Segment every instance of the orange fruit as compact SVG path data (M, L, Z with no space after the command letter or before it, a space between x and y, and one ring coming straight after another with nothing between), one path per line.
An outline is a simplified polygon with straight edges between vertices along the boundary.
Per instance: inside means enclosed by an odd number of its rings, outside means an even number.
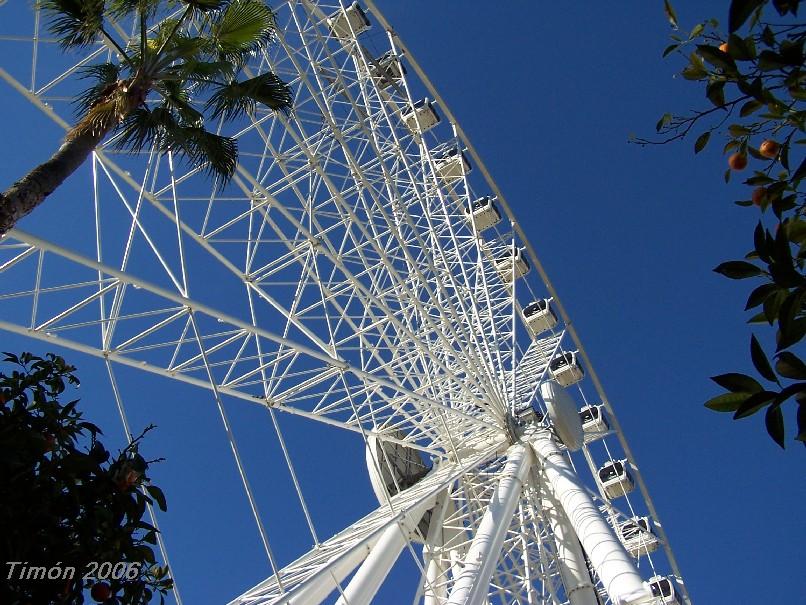
M728 43L727 42L723 42L719 47L719 50L725 53L728 53L729 51Z
M101 603L107 601L111 596L111 589L109 585L103 582L99 582L94 584L91 589L90 594L93 599L97 602Z
M746 155L740 152L736 152L729 157L728 162L730 169L736 171L740 171L746 168L748 163L748 159Z
M752 200L753 204L757 206L761 206L762 201L766 196L766 192L765 188L760 186L753 190L752 195Z
M759 153L764 157L769 159L773 159L777 157L780 151L780 144L773 140L769 140L769 139L762 142L759 148Z

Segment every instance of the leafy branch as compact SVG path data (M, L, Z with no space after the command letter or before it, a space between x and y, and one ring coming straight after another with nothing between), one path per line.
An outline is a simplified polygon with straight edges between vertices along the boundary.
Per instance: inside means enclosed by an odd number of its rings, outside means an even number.
M752 163L753 173L742 182L748 188L749 198L734 202L739 206L755 210L761 215L753 234L753 246L742 259L723 262L714 271L733 280L760 280L749 293L744 310L753 313L747 322L768 330L765 335L750 334L749 358L757 376L732 371L711 378L724 392L710 399L705 406L718 412L732 413L734 419L747 418L765 409L765 425L769 436L783 448L786 443L785 405L795 402L795 439L806 443L806 365L795 351L806 335L806 218L806 195L801 186L806 174L806 136L806 24L796 21L800 0L732 0L729 5L727 34L720 31L716 18L696 24L687 36L681 35L677 15L669 0L664 1L665 14L675 30L663 55L682 59L681 77L701 85L709 105L682 115L664 114L655 126L658 137L634 140L639 145L661 145L681 140L698 131L693 152L700 153L718 134L724 139L723 154L730 154L724 178L727 183L733 174L746 170ZM773 11L779 19L766 19Z

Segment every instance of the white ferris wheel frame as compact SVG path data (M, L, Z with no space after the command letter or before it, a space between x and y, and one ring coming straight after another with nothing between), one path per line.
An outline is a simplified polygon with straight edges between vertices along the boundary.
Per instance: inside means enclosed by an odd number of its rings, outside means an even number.
M278 14L288 10L297 48L280 35L279 50L298 90L307 90L345 162L346 186L333 182L332 166L322 166L317 147L328 139L301 126L306 114L255 116L239 135L258 133L265 144L261 161L273 158L283 178L268 185L265 174L240 164L232 184L248 201L249 209L206 231L183 220L181 187L197 173L174 166L173 156L147 158L156 173L139 180L104 147L92 155L96 258L18 228L0 240L0 275L26 270L35 282L30 289L0 289L0 300L25 305L25 319L0 317L0 329L104 359L124 423L126 419L112 366L119 363L212 391L274 575L231 603L319 603L337 589L340 604L369 603L404 548L410 551L422 573L416 599L430 605L507 601L506 583L517 582L527 603L596 603L601 596L614 603L648 602L642 577L612 527L625 516L607 498L584 484L546 423L512 434L507 425L518 402L532 401L564 339L578 352L612 427L610 433L625 455L684 602L691 603L669 542L608 398L570 319L533 248L478 153L410 51L371 0L365 2L371 16L385 32L389 50L417 76L403 76L390 94L369 74L376 63L349 21L349 39L332 41L324 33L328 18L353 4L288 0L277 7ZM278 410L422 452L435 460L434 470L413 486L387 497L377 510L328 540L319 541L299 488L300 501L317 547L285 567L275 561L222 400L225 396L268 407L274 422ZM394 117L415 103L410 83L425 91L446 119L453 145L465 153L504 215L503 246L522 248L561 318L563 328L523 349L515 332L523 330L517 278L500 279L492 266L494 253L470 220L469 235L456 225L455 206L466 207L476 189L464 168L457 186L440 182L431 144L423 133L401 131ZM352 137L380 159L393 155L436 208L415 219L373 190L360 157L352 155ZM245 285L249 307L249 321L190 296L189 246L196 246ZM276 298L271 277L300 264L302 278L320 286L323 310L343 299L339 324L320 334L306 323L300 285L291 306ZM79 64L36 87L39 15L37 11L30 87L0 66L0 78L66 131L70 126L58 110L58 89L81 65L110 52L102 43ZM305 205L298 186L310 171L330 193L343 223L353 230L335 247L328 230L285 200L289 190ZM267 228L288 253L246 274L216 243L216 237L245 221L256 238L245 245L255 258ZM106 230L101 213L110 190L132 220L125 249L115 267L102 252ZM148 247L168 279L158 283L127 270L135 240ZM169 256L146 224L143 207L148 207L175 229L176 258ZM184 326L168 364L151 360L155 336L176 325ZM380 217L373 223L345 198L350 180L368 190ZM79 295L43 320L40 302L67 291ZM53 259L76 277L60 286L43 286ZM329 383L331 391L313 408L295 404L300 395ZM258 305L264 305L286 321L282 331L262 328ZM156 302L140 313L122 311L133 292ZM418 325L385 299L402 294L422 323ZM401 186L381 162L381 181L393 200ZM361 362L343 357L339 346L357 338ZM327 280L307 257L326 257L332 272ZM274 127L291 141L286 149L272 148ZM376 228L396 224L410 229L409 239ZM421 367L421 386L395 371ZM282 161L289 148L298 151L308 166ZM502 548L519 560L508 569L501 566ZM597 467L586 446L583 453L586 470L595 474ZM362 318L352 317L349 308L355 299L365 306ZM157 188L160 163L167 164L170 179ZM428 510L432 519L425 536L417 525ZM416 288L423 288L438 304L427 306ZM194 342L197 353L183 358L179 349ZM440 237L450 241L454 248L428 247ZM457 406L433 396L443 389ZM476 255L472 264L461 259L462 249ZM88 320L83 314L97 306L100 315ZM245 371L246 350L257 352ZM344 323L352 334L339 339ZM468 290L476 276L480 291ZM422 542L422 558L411 545ZM452 298L446 285L463 293ZM282 238L289 225L295 238ZM387 272L390 286L376 277ZM399 353L399 340L412 348ZM312 72L305 61L324 67ZM361 272L347 264L357 259ZM473 320L456 322L459 313ZM536 297L528 283L525 296ZM294 468L282 445L295 482Z

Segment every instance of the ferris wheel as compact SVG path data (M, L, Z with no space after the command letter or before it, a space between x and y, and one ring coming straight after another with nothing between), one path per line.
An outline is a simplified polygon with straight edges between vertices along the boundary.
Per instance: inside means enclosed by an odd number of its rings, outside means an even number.
M280 41L245 67L253 76L269 69L291 84L295 94L293 115L260 112L234 125L241 159L232 182L222 189L166 152L118 153L101 145L91 159L92 186L85 192L86 232L65 234L38 225L36 216L0 240L0 329L100 358L107 367L124 422L126 416L113 368L123 365L205 390L218 410L271 569L250 588L233 587L231 604L369 604L402 558L413 562L408 593L398 601L430 605L691 603L668 540L611 405L533 249L473 146L406 46L372 2L291 0L275 3ZM237 405L263 406L272 424L285 414L353 435L364 444L365 459L349 472L367 474L377 502L330 537L318 535L297 469L279 430L275 432L314 546L284 561L264 524L228 414ZM0 7L1 22L21 24L24 33L0 32L0 78L59 126L67 127L79 69L112 53L102 42L80 55L63 55L26 2Z

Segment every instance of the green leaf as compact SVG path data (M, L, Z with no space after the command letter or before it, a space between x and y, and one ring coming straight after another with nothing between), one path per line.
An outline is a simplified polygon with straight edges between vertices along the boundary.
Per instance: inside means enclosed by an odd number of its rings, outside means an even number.
M754 230L754 241L755 251L761 261L768 262L770 258L767 233L760 220Z
M747 20L755 10L764 4L767 0L732 0L729 9L729 32L732 33L738 30Z
M777 286L774 284L763 284L752 291L748 298L745 310L750 310L762 304L766 299L770 295L777 290Z
M689 35L689 40L692 40L700 35L704 30L705 25L704 23L700 23L696 25L695 25Z
M60 45L65 48L88 46L96 42L101 34L104 21L104 0L40 0L38 5L42 10L47 21L48 28L56 37Z
M711 377L711 380L720 386L734 393L749 393L754 394L763 391L761 384L751 377L740 373L727 373L720 375Z
M737 393L729 392L730 393L725 393L708 400L704 405L710 409L719 412L735 412L746 399L750 397L751 393L745 393L741 392Z
M797 244L803 244L806 240L806 221L795 219L791 219L787 225L787 235L790 240L791 241Z
M664 58L679 48L680 44L679 43L675 43L668 46L664 49L662 56Z
M787 12L791 12L791 14L796 16L800 0L773 0L773 4L780 16L785 16Z
M709 140L711 135L711 131L706 131L700 135L697 139L695 143L694 150L695 154L696 154L703 150L706 146Z
M222 9L225 5L227 0L179 0L183 3L191 6L201 12Z
M801 341L806 335L806 318L801 318L790 320L785 323L779 323L780 328L777 334L777 350L780 351L793 345Z
M656 131L658 132L672 120L672 115L669 113L665 113L658 121L656 125Z
M728 130L732 137L738 138L743 136L750 135L752 131L746 127L742 125L738 124L733 124L729 126Z
M771 366L767 357L755 336L756 335L751 335L751 343L750 347L751 351L751 359L758 372L766 379L773 382L779 382Z
M746 322L750 324L754 324L769 323L767 317L766 313L763 311L749 318Z
M673 29L677 30L679 28L677 15L672 5L669 0L664 0L664 11L669 22Z
M754 185L767 185L776 182L775 179L768 176L762 172L756 172L754 176L749 178L745 182L745 184L753 186Z
M212 28L213 38L224 55L234 53L239 54L252 52L269 43L275 33L275 21L273 11L261 0L232 0Z
M732 33L729 37L728 44L729 54L733 59L741 61L750 61L756 58L756 50L752 36L744 38Z
M777 354L776 369L779 374L784 377L797 380L806 380L806 366L798 356L790 352L787 351Z
M152 496L157 503L159 507L163 512L167 512L167 505L166 500L164 494L160 488L154 485L147 485L146 488L147 492Z
M799 404L802 404L804 399L804 393L806 393L806 382L798 382L789 385L783 389L775 396L775 403L781 404L794 395Z
M292 105L292 93L290 87L270 71L253 78L240 82L236 81L217 87L215 91L207 101L206 108L211 111L213 119L221 117L226 120L231 120L246 114L254 114L257 102L277 111L289 111Z
M794 184L806 177L806 159L805 157L791 178Z
M688 80L700 80L708 76L708 71L705 66L701 57L696 53L692 53L689 57L689 65L681 72L684 78Z
M729 261L720 264L713 270L731 279L742 279L759 276L763 274L762 270L757 266L745 261Z
M766 391L761 391L752 395L742 404L739 407L734 414L733 419L739 419L744 418L752 415L756 413L761 409L769 404L776 396L776 392Z
M762 81L760 77L758 77L749 82L746 78L741 78L736 81L736 85L742 93L751 97L763 103L767 103L768 101L766 92Z
M756 111L764 106L763 104L755 100L750 100L743 104L740 110L740 117L746 117L752 114Z
M737 70L736 65L732 57L715 47L710 45L697 45L698 52L702 58L710 64L719 69L729 73L736 73Z
M717 107L722 107L725 103L725 96L724 91L725 81L715 81L709 82L706 86L706 97Z
M782 412L779 406L770 406L765 415L765 423L767 431L771 438L784 450L784 421Z
M760 53L758 59L758 66L761 71L772 71L781 70L788 67L788 62L779 54L773 51L765 50Z

